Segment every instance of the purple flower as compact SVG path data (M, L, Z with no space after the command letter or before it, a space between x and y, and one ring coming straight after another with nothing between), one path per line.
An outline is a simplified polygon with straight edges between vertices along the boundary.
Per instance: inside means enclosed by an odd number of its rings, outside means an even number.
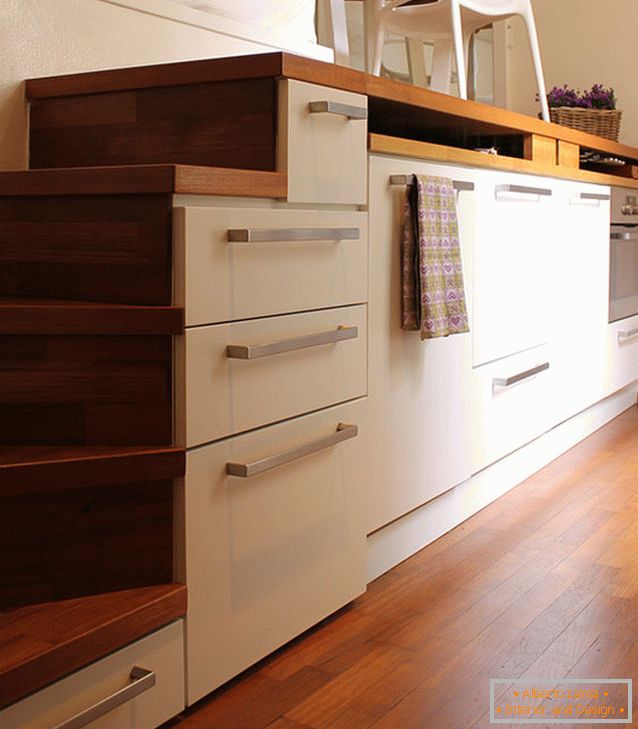
M547 99L549 107L572 107L592 109L616 109L616 98L613 88L606 89L600 84L594 84L590 90L582 92L571 88L565 84L561 87L554 86L547 94Z

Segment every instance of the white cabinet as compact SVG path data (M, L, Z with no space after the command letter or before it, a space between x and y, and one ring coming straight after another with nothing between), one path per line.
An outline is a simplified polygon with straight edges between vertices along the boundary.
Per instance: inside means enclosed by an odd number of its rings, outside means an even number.
M609 241L610 191L608 187L568 181L557 181L555 185L558 210L556 228L560 233L550 254L555 270L552 299L552 345L554 350L556 390L554 405L556 422L562 421L596 402L603 396L607 353L607 318L609 283Z
M365 302L367 298L367 214L351 210L302 210L266 207L272 201L251 201L241 206L194 205L186 200L174 210L175 304L185 306L186 326L228 321Z
M90 729L154 729L182 711L184 704L184 678L183 623L178 621L57 682L0 712L0 726L4 729L50 729L90 710L94 718L87 724L72 724ZM110 711L104 704L108 699L117 696L121 698L122 691L132 696L123 701L112 701Z
M543 345L473 369L473 399L471 423L472 431L472 474L477 472L532 440L553 425L554 367L555 363L549 345Z
M373 531L424 503L469 477L471 424L470 399L470 334L459 334L444 338L421 341L419 332L401 330L401 308L400 227L405 188L389 186L390 175L431 174L472 182L474 172L455 167L389 157L372 156L370 162L370 280L369 307L369 399L371 426L371 470L366 496L368 509L367 531ZM473 223L475 212L475 192L466 190L456 193L467 301L471 309Z
M609 324L606 333L606 344L604 351L606 358L605 363L604 394L608 395L630 384L638 378L638 314Z
M553 198L555 182L549 179L510 173L481 170L477 172L475 253L474 258L474 324L472 341L473 365L477 366L539 345L549 340L554 266L552 256L556 238L556 210Z
M287 79L279 83L279 169L288 171L288 201L294 203L330 203L365 204L367 200L366 178L367 156L367 96L328 87Z
M187 625L187 697L190 704L365 591L365 537L361 504L367 486L368 458L365 398L189 451L184 489L185 509L186 577L189 593ZM247 477L226 474L229 461L239 466L257 463L265 470ZM292 448L303 450L290 458Z

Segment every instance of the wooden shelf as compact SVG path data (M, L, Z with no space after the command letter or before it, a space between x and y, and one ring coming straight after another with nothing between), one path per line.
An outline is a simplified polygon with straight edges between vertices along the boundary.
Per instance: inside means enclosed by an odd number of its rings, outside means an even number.
M171 164L134 165L40 169L5 172L0 172L0 197L42 196L156 194L198 194L282 198L287 196L287 175L281 172Z
M598 184L614 185L638 189L638 180L604 173L554 165L542 164L528 160L498 155L493 155L442 145L376 134L369 134L369 152L377 154L384 154L430 160L477 167L482 167L522 173L544 175Z
M74 447L16 446L12 447L0 447L0 496L13 496L28 493L38 493L85 488L103 485L114 485L142 481L156 481L183 476L185 469L185 453L183 449L170 447Z
M0 297L0 335L14 334L101 335L174 335L184 333L184 312L180 307L143 306L37 299L26 299L14 297Z
M0 709L44 687L50 683L128 644L184 615L186 608L186 587L178 584L165 584L24 607L0 613Z

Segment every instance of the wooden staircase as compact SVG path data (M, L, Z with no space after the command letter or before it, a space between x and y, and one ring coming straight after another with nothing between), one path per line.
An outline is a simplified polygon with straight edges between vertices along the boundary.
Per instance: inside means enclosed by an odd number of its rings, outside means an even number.
M59 170L0 173L0 647L0 709L186 614L186 587L174 583L173 516L174 482L185 473L185 450L173 446L173 336L183 332L183 310L172 305L171 199L175 169L163 166L147 170Z

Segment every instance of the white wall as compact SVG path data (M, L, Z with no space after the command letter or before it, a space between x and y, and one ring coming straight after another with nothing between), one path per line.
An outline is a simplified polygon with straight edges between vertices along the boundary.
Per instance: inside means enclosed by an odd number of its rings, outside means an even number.
M638 57L638 1L632 0L532 0L544 69L547 89L565 83L582 89L598 83L615 88L619 108L623 110L619 141L638 147L638 87L635 82ZM524 26L519 19L511 19L508 50L509 68L508 91L510 108L529 114L536 114L539 108L533 99L536 91Z
M125 8L97 0L0 0L0 169L21 169L27 166L27 115L22 82L26 78L91 70L167 62L178 60L271 51L273 46L213 32L186 23L206 14L160 0L139 0L139 5L162 11L166 9L181 13L182 22L175 22L160 16Z

